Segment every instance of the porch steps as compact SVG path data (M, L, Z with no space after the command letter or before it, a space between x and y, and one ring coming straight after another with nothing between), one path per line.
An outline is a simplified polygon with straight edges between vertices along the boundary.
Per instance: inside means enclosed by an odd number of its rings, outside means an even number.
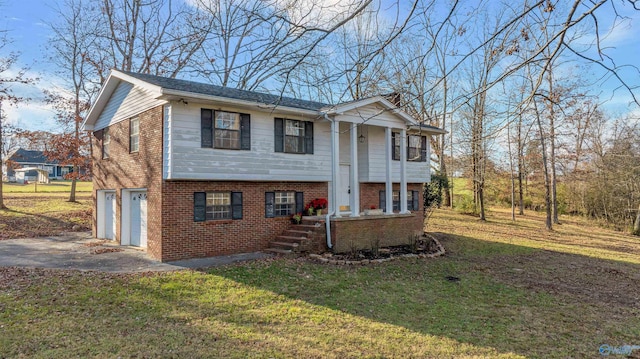
M326 232L324 224L324 218L320 217L303 217L301 224L292 224L280 235L270 242L269 247L265 251L281 256L292 257L296 257L307 252L316 252L323 251L322 247L326 237Z

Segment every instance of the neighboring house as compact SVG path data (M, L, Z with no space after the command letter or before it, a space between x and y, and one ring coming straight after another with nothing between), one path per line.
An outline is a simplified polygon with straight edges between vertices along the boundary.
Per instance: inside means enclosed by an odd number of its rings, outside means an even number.
M63 179L65 175L73 171L73 166L65 166L59 165L59 162L54 160L50 160L45 156L43 151L31 150L27 150L20 148L9 156L7 163L9 164L6 169L8 178L11 181L34 181L38 176L38 172L34 169L41 169L47 171L49 179ZM28 171L21 171L17 173L15 170L20 168L35 168Z
M346 251L355 244L366 247L375 237L385 244L407 241L408 236L423 230L422 195L423 182L430 181L429 136L444 132L432 126L419 126L414 119L381 96L336 105L332 105L155 76L112 70L82 126L93 133L94 235L98 238L116 239L120 244L145 247L152 256L163 261L265 250L272 240L290 226L290 217L315 198L328 198L329 229L326 244L336 251ZM362 212L374 206L387 210L384 215L364 216Z

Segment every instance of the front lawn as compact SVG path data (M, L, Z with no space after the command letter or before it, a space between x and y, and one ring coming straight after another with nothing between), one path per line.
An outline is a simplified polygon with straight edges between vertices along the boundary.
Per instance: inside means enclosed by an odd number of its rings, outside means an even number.
M4 203L7 209L0 209L0 240L5 239L58 235L62 232L75 231L86 231L91 229L92 202L90 193L77 193L76 202L68 202L68 194L58 193L41 194L29 193L9 193L4 195Z
M271 260L211 269L206 272L184 271L160 274L120 274L5 268L0 269L0 357L169 357L358 358L362 357L433 358L568 358L599 357L599 346L640 345L640 240L567 220L555 234L546 234L539 225L542 217L532 214L511 224L506 212L491 212L489 224L449 211L437 211L429 226L449 252L443 257L428 260L408 259L370 266L328 266L300 260Z
M3 193L17 193L30 194L39 193L65 193L68 195L70 191L72 182L67 180L53 180L47 184L37 183L22 184L16 183L3 183ZM92 188L92 181L78 181L76 184L76 193L84 192L90 195Z

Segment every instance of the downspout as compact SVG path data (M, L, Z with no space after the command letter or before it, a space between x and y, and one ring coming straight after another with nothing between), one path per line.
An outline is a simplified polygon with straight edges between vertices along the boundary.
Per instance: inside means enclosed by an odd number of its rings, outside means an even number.
M335 214L337 204L335 201L335 196L331 192L331 200L333 202L333 210L326 214L325 219L326 241L327 246L330 250L333 247L331 237L331 230L330 217ZM335 139L335 133L331 132L331 162L332 188L332 192L336 192L335 183L336 174L335 171L335 155L333 154ZM325 113L322 113L323 117L327 120L333 124L333 120Z

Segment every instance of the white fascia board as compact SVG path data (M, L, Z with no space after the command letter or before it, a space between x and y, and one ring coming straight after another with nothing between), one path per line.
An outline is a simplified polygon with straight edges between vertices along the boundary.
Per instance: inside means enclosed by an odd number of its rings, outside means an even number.
M191 92L168 89L162 88L162 94L156 99L175 100L183 99L188 100L197 100L217 102L256 109L267 112L273 111L276 112L285 112L293 114L305 114L320 117L321 113L317 111L292 107L277 105L266 104L253 101L241 100L232 98L202 94Z
M398 108L392 103L383 96L376 96L368 98L358 101L353 101L342 105L338 105L330 108L322 109L326 113L329 115L332 114L339 114L375 103L380 103L383 107L396 115L405 121L408 125L418 125L418 122L411 116L404 111Z
M447 134L448 132L439 128L426 128L418 126L411 126L409 130L412 132L420 132L420 131L424 133L440 135L438 134Z

